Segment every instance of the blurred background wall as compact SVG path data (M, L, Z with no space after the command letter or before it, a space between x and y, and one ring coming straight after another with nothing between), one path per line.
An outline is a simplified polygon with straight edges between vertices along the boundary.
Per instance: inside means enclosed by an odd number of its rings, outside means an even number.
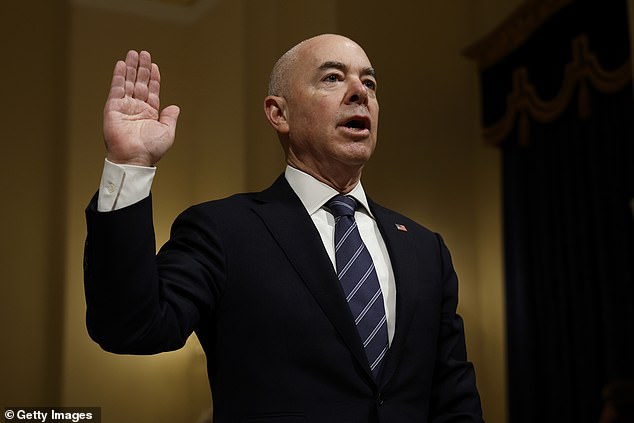
M161 0L141 1L58 0L13 3L3 10L2 41L2 142L1 191L2 205L1 268L2 329L0 406L101 406L103 422L195 422L210 404L204 357L195 337L181 351L147 357L118 356L103 352L85 334L82 276L82 251L85 232L83 209L98 186L104 154L101 129L101 115L114 63L130 49L148 49L162 68L162 105L177 104L182 108L175 146L161 162L153 190L158 244L163 244L176 214L193 203L267 186L283 170L282 154L273 131L268 127L261 109L269 71L276 58L299 40L319 33L335 32L350 36L364 47L378 72L381 126L377 153L364 172L364 185L374 199L443 234L461 280L460 310L465 318L469 353L475 364L487 422L506 422L505 350L500 207L499 153L480 141L478 86L475 65L461 56L460 51L492 29L519 4L520 0L380 1L217 0L182 1L170 5Z

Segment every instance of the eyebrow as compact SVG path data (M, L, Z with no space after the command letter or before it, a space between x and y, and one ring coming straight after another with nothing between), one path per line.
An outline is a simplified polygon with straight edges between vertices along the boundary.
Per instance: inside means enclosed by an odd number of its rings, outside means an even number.
M319 70L337 69L344 72L348 70L348 66L342 62L334 61L327 61L319 66ZM361 75L373 76L372 77L376 78L376 72L374 68L370 67L366 67L361 70Z

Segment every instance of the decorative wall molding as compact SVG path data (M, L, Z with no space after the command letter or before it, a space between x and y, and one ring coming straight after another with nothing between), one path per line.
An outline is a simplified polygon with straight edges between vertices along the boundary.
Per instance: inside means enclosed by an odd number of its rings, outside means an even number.
M559 10L574 0L526 0L506 19L485 37L463 50L461 54L477 62L478 70L483 70L504 58L512 51L521 45L546 21Z
M605 71L594 54L590 51L587 36L582 35L572 40L573 61L565 66L562 88L554 99L546 101L540 99L534 87L529 81L527 69L523 67L516 69L513 74L513 88L507 99L506 114L497 123L483 130L483 137L486 142L498 146L510 134L518 120L518 133L520 145L525 145L529 144L529 116L536 121L543 123L550 122L561 116L568 107L576 91L577 97L579 116L585 119L591 115L591 108L588 96L588 82L597 90L603 93L611 93L623 89L632 79L632 71L629 58L618 68L612 71Z
M72 4L80 6L105 10L148 18L157 20L187 24L195 21L208 12L219 0L72 0Z

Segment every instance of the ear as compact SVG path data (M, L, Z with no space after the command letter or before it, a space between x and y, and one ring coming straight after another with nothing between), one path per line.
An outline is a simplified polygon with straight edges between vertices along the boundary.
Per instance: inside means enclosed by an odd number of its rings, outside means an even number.
M267 96L264 100L264 112L270 124L280 134L286 134L289 132L288 113L287 103L285 98L278 96Z

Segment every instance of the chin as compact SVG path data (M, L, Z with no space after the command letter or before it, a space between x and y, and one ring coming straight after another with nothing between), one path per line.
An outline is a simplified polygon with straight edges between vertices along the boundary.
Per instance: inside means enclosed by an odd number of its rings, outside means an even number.
M356 167L365 165L368 162L372 155L372 150L367 151L356 151L352 153L353 154L348 153L343 161L351 166L355 166Z
M371 139L367 139L362 141L357 141L348 146L348 154L352 157L356 158L357 160L365 162L369 160L372 155L374 151L375 146L375 142Z

